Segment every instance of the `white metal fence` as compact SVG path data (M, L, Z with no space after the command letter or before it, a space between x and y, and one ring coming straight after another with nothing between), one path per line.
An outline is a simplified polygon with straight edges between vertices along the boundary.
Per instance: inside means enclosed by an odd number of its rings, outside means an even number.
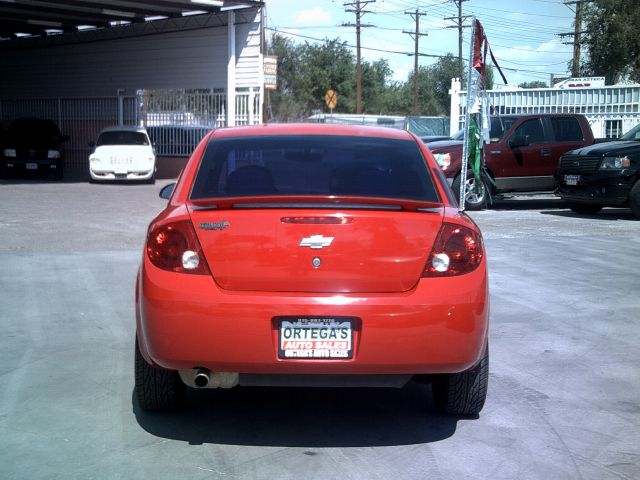
M512 90L491 90L486 92L486 97L495 114L564 113L584 114L589 121L596 137L615 137L625 132L640 122L640 85L616 86L599 87L526 89ZM461 128L464 123L466 92L460 90L460 84L454 80L452 84L451 110L452 118L457 120L457 126Z
M6 131L12 121L21 118L41 118L55 121L63 135L68 135L71 139L64 144L65 168L71 170L86 170L91 149L89 143L96 140L98 133L105 127L115 125L141 125L150 129L159 156L188 156L199 141L210 129L227 125L226 109L227 94L221 89L180 89L176 90L142 90L135 96L22 99L0 99L0 127ZM261 122L259 92L245 89L236 93L236 125L256 124Z

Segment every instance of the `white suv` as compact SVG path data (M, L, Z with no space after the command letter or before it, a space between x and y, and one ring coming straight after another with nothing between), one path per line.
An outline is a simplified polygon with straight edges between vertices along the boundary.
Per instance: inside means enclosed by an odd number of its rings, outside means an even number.
M155 183L156 160L154 151L148 135L145 129L141 127L118 126L106 128L102 130L95 144L95 149L89 158L89 169L92 181L109 180L137 180Z

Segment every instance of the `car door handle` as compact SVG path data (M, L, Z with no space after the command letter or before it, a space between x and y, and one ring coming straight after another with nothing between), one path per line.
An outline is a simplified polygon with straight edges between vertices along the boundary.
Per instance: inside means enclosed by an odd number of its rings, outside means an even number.
M547 157L552 155L552 153L550 149L541 149L541 155Z

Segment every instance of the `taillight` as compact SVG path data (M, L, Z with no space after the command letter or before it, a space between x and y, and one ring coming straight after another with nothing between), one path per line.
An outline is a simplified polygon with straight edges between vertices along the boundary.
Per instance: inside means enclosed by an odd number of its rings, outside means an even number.
M173 272L206 275L211 274L190 220L182 220L154 228L148 234L146 250L149 259L156 267Z
M471 229L454 224L444 223L441 227L423 273L423 277L446 276L453 276L468 273L476 269L480 264L484 255L483 243L481 235Z

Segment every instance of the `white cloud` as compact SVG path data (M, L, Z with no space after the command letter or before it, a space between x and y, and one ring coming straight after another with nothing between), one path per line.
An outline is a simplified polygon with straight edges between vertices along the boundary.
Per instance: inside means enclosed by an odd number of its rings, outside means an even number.
M296 15L295 20L296 26L313 25L329 25L331 22L331 14L319 7L315 7L311 9L301 11Z

